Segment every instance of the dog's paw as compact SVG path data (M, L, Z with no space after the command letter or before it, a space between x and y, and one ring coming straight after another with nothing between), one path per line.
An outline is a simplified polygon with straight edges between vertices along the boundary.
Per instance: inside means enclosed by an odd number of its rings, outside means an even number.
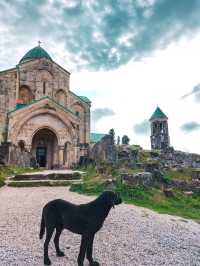
M65 253L61 251L59 251L58 253L57 251L57 256L60 257L66 256L65 255Z
M100 266L100 265L97 261L94 261L88 265L92 266Z
M44 261L44 265L51 265L51 262L49 258L45 258Z

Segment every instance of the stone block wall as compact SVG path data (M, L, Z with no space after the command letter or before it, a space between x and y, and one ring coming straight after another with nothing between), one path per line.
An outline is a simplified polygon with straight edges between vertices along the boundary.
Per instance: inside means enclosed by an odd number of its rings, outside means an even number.
M56 101L56 96L57 92L61 90L65 92L67 98L67 96L69 89L69 85L70 73L66 71L59 66L55 63L49 62L49 60L45 59L39 59L37 60L29 61L19 65L20 77L20 86L28 86L31 90L34 95L36 100L42 98L40 97L48 96L55 99ZM43 89L43 84L44 80L46 84L46 91L44 96ZM67 104L67 99L66 102Z
M9 147L10 147L9 143L2 143L0 146L0 163L4 163L6 164L8 162L9 158Z
M200 155L198 154L188 153L180 151L172 150L173 151L168 151L162 152L159 156L157 160L159 161L162 167L169 168L186 168L190 167L195 168L200 168Z
M113 139L111 135L106 135L100 140L102 141L97 142L91 149L90 154L90 158L95 161L106 161L112 163L116 163L117 161L117 150L115 144L113 143Z
M31 156L30 152L29 152L25 150L22 151L19 147L12 145L10 148L9 164L13 165L17 165L23 167L29 167L31 166L30 162L31 160Z

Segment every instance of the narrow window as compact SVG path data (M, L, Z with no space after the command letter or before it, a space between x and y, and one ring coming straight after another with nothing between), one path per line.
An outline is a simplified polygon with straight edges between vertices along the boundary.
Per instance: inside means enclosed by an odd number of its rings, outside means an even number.
M43 95L47 94L46 93L46 82L43 82Z
M18 148L19 147L21 152L24 151L25 147L25 144L21 139L18 144Z

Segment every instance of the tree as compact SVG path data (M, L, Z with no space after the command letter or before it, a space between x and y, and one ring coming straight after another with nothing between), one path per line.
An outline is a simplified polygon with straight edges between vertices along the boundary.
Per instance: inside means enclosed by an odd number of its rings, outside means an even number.
M126 135L125 134L122 138L122 144L127 145L128 145L130 140L128 136Z
M115 132L113 128L109 130L109 135L111 135L113 140L113 145L115 142Z
M117 145L120 145L120 136L118 136L117 139Z

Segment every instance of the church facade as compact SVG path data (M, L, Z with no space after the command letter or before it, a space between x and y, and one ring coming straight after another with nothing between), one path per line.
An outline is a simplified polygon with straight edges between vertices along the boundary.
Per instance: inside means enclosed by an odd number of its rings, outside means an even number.
M70 73L55 62L43 48L39 45L26 53L15 68L0 72L0 144L9 143L9 151L8 160L10 163L21 164L21 160L35 160L40 167L44 167L50 169L56 167L70 167L78 162L81 156L87 156L90 137L90 109L91 103L87 97L74 94L70 89Z

